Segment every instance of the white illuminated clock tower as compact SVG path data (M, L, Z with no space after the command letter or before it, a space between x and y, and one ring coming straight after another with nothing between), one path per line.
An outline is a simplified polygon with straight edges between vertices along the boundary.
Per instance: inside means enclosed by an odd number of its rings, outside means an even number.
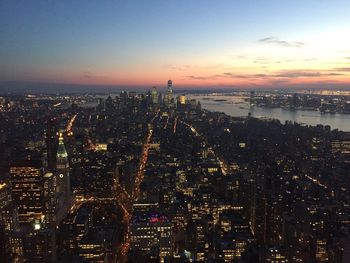
M68 155L64 143L64 139L62 134L60 131L59 138L59 143L56 158L56 170L58 175L57 180L57 189L58 195L59 209L58 213L63 217L67 214L70 208L71 204L71 188L70 184L69 165Z

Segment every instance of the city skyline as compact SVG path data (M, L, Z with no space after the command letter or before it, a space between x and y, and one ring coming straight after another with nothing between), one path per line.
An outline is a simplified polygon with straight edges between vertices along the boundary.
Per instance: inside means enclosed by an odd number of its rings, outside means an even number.
M112 95L80 93L70 94L5 95L0 97L0 202L0 262L66 263L101 262L120 263L149 262L171 262L175 263L202 262L228 263L237 262L251 263L266 262L325 262L338 263L349 262L350 236L349 216L350 126L347 120L350 113L349 95L312 94L266 91L254 91L206 94L174 94L169 79L167 93L159 93L155 87L146 92L125 91ZM272 115L274 111L291 113L284 116ZM330 119L338 120L331 124Z
M102 3L81 1L32 1L27 3L15 1L3 1L0 5L0 29L2 36L2 43L0 47L0 82L14 81L87 85L138 86L164 86L165 79L174 79L177 88L293 88L298 87L328 89L333 87L345 89L349 87L350 80L348 64L350 60L349 37L350 20L347 15L350 5L348 1L290 1L286 2L272 1L246 1L242 2L222 1L218 3L213 1L178 1L174 2L156 1L147 2L135 1L122 2L108 1Z

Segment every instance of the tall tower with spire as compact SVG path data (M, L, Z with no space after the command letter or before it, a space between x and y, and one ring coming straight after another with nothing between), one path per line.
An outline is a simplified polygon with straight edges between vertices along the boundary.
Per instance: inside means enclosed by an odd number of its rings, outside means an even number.
M174 101L173 100L172 82L172 80L168 80L167 91L165 96L164 97L164 102L165 106L169 107L173 106Z
M168 91L171 95L172 93L172 80L168 80Z
M69 164L68 155L64 143L64 139L61 131L59 134L59 142L56 157L56 169L58 176L57 180L58 206L58 221L64 217L68 212L70 208L71 204L71 188L70 183Z

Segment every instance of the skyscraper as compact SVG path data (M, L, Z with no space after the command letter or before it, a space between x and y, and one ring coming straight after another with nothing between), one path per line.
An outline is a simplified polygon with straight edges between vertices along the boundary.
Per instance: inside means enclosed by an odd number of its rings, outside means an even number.
M171 94L172 92L172 80L168 80L168 90Z
M158 257L162 260L159 262L164 262L164 258L171 256L173 252L173 233L172 224L168 217L163 215L156 212L156 204L135 204L132 219L131 217L130 231L131 249L139 253L153 257ZM154 248L158 248L158 251L154 252Z
M58 223L68 212L71 204L71 192L70 181L69 166L68 155L64 143L64 139L62 133L59 133L59 141L58 148L56 156L56 170L58 175L57 182L58 204L58 212L57 219Z
M57 142L57 126L56 119L54 118L48 118L47 122L46 131L46 140L47 160L47 166L50 171L53 171L55 167L56 160Z
M174 101L173 100L172 82L172 81L173 80L168 80L167 91L164 97L164 102L165 106L169 107L173 106Z
M15 229L17 221L17 210L14 205L10 203L11 198L9 186L6 182L0 181L0 256L1 262L11 262L11 253L10 236L11 232Z
M55 227L57 222L56 218L57 214L57 195L56 191L57 185L57 176L50 172L44 174L43 179L43 189L45 202L44 206L45 220L47 224L52 226Z
M43 211L43 204L44 200L43 195L43 176L42 165L41 161L26 160L24 161L18 161L10 163L10 171L12 190L12 197L14 204L18 207L19 223L30 223L34 220L42 221Z
M153 87L151 91L151 95L152 103L154 104L158 104L158 92L156 88L157 87Z
M184 105L186 104L186 97L183 93L183 95L180 95L178 98L179 104Z

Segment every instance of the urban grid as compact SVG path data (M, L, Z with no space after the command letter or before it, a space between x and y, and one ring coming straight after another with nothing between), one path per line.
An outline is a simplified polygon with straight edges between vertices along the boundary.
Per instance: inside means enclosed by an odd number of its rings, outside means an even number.
M164 96L155 87L146 93L122 92L115 96L63 95L34 95L1 97L0 128L1 177L0 192L1 217L0 240L1 262L263 262L346 262L349 239L350 208L349 203L350 133L333 130L328 126L307 126L290 122L282 123L273 119L258 119L249 115L245 117L231 117L223 113L209 111L201 108L201 102L173 93L172 81L169 79ZM251 91L248 99L252 106L265 99ZM292 109L300 101L294 93L287 98Z

